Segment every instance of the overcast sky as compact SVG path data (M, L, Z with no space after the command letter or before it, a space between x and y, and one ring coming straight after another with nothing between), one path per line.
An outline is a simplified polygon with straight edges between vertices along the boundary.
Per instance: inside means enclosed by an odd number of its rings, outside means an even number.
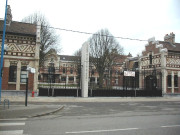
M176 34L176 42L180 43L180 0L52 0L48 1L44 0L8 0L8 3L11 7L14 22L15 21L21 21L25 17L35 12L40 12L45 15L49 22L52 27L61 28L86 32L94 33L103 28L107 28L114 36L119 37L136 38L146 40L154 36L158 40L164 40L164 35L173 32ZM60 34L61 41L60 44L63 50L62 50L61 54L69 55L73 54L75 50L79 49L82 45L91 35L82 34L63 31L58 30L56 34ZM143 51L147 42L134 41L119 39L117 39L124 48L125 54L127 54L130 52L135 56ZM4 18L5 0L0 0L0 18Z

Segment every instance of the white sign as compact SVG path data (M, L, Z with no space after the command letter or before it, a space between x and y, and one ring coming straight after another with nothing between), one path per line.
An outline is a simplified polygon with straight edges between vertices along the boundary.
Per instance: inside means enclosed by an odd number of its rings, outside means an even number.
M135 71L124 71L124 76L130 76L135 77Z
M34 68L27 66L27 71L29 71L31 73L35 73L35 68Z
M33 73L35 73L35 68L31 68L30 72Z

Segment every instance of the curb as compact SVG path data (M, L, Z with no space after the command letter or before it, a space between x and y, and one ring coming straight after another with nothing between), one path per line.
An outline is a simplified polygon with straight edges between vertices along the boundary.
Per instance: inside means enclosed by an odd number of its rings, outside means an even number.
M55 113L64 109L64 106L59 107L58 109L48 112L40 114L29 116L25 117L28 118L32 118L44 116L49 115Z

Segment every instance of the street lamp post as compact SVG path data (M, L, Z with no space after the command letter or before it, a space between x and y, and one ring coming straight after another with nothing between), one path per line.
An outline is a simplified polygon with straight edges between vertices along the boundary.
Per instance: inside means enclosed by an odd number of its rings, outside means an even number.
M1 49L1 55L0 68L0 105L1 103L1 96L2 82L2 78L3 64L4 48L5 34L6 28L6 24L7 10L7 4L8 0L6 0L5 13L4 21L3 34L2 42Z

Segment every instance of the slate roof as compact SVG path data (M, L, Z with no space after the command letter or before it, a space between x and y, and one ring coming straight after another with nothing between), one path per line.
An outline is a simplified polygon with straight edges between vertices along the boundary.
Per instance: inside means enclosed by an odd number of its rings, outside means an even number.
M36 25L34 24L20 22L12 21L10 25L11 26L6 25L6 33L14 34L27 35L36 35ZM1 33L3 32L4 20L0 20L0 33Z
M167 48L168 51L175 52L180 52L180 43L175 43L173 44L169 42L163 41L159 41L160 44L163 44L163 48Z
M60 56L60 60L63 61L75 61L80 60L80 56L76 56L62 55L58 55Z

